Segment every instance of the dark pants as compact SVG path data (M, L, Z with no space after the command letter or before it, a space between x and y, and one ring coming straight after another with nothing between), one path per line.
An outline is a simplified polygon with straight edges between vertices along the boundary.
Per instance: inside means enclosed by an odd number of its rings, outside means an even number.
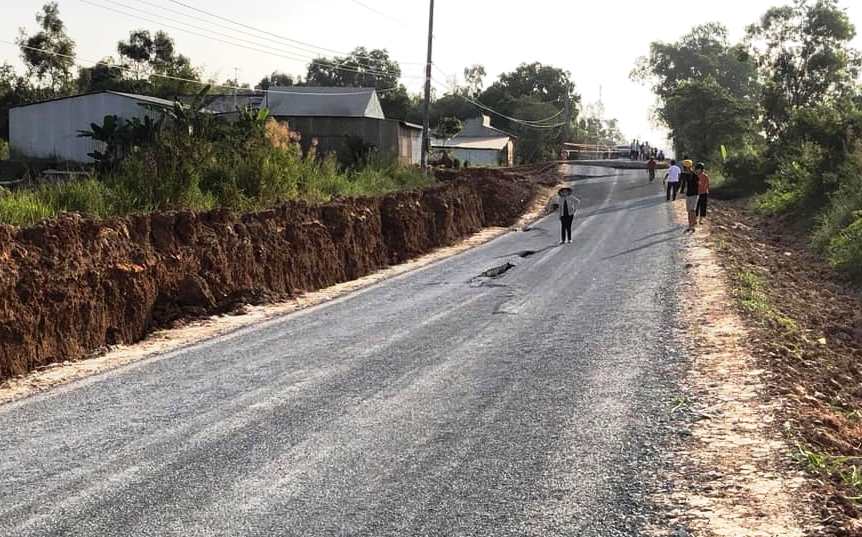
M667 182L667 200L670 201L671 199L676 200L677 194L679 190L680 184L679 182Z
M571 240L572 234L572 228L574 216L560 216L561 226L561 241Z
M700 194L698 199L698 203L696 211L696 215L700 216L701 218L705 218L707 213L708 198L708 194Z
M649 169L648 172L649 177L649 181L652 182L655 180L656 173L654 169Z

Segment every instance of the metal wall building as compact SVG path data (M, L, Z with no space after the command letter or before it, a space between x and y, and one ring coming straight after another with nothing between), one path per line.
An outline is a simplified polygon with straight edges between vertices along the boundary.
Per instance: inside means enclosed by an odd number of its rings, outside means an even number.
M93 162L88 154L99 148L100 143L88 138L79 137L79 131L90 129L92 123L101 125L108 114L124 119L151 117L155 119L160 114L149 107L173 107L173 101L146 96L109 91L104 91L61 98L15 107L10 110L10 151L17 157L36 159L53 159L84 163Z
M300 132L303 138L302 143L306 149L314 138L318 143L318 151L325 153L331 152L340 153L346 150L347 137L354 137L374 146L381 153L396 156L402 164L419 165L421 160L421 126L385 117L377 94L374 88L292 87L274 89L266 92L262 105L268 108L271 116L287 122L289 128Z

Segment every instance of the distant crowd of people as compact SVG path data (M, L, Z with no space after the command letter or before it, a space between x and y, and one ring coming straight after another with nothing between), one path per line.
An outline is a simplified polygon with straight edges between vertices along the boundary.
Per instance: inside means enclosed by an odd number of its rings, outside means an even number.
M656 159L660 161L665 160L665 155L663 151L651 146L649 142L634 139L630 147L630 159L634 161L646 161L652 159Z

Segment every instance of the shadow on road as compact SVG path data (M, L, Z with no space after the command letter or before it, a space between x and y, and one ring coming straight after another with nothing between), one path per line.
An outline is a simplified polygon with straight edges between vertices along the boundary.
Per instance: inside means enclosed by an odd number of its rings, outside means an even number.
M621 211L631 211L651 208L666 203L663 197L651 197L626 203L613 205L584 214L580 216L576 216L576 219L584 219L593 216L615 213Z
M679 240L683 236L673 236L651 242L629 249L608 257L601 259L604 261L613 259L637 252L660 244L676 240Z

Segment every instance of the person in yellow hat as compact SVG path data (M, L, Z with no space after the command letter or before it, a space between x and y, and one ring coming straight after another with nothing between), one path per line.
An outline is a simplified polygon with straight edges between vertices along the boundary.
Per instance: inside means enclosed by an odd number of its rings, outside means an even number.
M694 163L690 160L683 160L683 172L680 177L681 185L681 192L686 195L686 207L688 215L689 226L687 232L694 232L697 224L697 212L699 196L699 179L697 174L692 169Z

